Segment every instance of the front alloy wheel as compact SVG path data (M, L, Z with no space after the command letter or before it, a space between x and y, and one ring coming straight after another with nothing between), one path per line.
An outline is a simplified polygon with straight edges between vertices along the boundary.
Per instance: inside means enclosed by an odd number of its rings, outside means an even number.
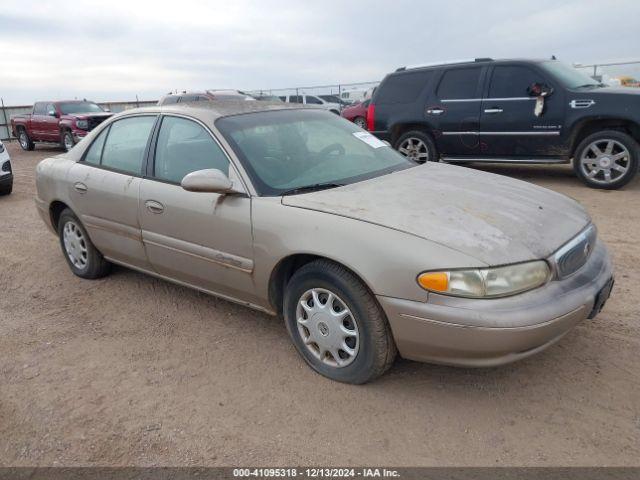
M71 150L74 146L75 144L72 133L66 130L63 134L63 148L67 151Z
M578 177L590 187L604 189L615 189L623 186L633 179L638 170L638 157L640 148L635 140L630 135L621 131L612 130L594 133L582 141L576 150L574 157L574 169Z

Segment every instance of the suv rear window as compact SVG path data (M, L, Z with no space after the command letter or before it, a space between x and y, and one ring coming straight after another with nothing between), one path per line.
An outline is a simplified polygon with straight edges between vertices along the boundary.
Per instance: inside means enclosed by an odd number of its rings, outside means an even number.
M474 68L460 68L447 70L443 75L438 88L437 94L439 99L468 99L476 97L477 88L481 72L480 66Z
M417 72L391 74L383 83L380 87L377 97L376 103L382 104L403 103L409 103L415 101L429 81L433 75L433 71L415 71Z
M489 98L503 98L528 97L527 88L534 83L545 83L544 78L529 68L522 66L513 66L497 66L494 68L489 91Z

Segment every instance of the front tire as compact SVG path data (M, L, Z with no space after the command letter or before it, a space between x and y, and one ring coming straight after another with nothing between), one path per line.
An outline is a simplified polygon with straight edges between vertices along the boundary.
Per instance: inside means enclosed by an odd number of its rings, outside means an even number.
M630 182L638 172L638 167L640 151L640 146L631 136L623 132L614 130L609 130L595 133L585 138L578 146L574 154L573 165L576 174L588 187L600 189L618 189Z
M288 331L298 352L315 371L331 379L346 383L359 384L368 382L383 374L392 364L397 352L385 314L376 300L363 283L351 272L342 266L327 260L316 260L299 268L288 282L284 300L284 316Z
M61 213L58 225L58 230L61 247L66 260L73 273L81 278L90 279L95 279L103 277L109 273L111 265L93 245L85 229L79 220L70 209L66 209Z
M27 132L25 128L20 128L18 135L19 143L21 147L24 151L30 151L34 150L35 146L34 142L32 141Z
M0 187L0 196L3 196L8 195L12 193L13 183L14 182L12 182L7 185Z
M367 130L367 122L365 118L360 116L358 117L356 117L353 121L357 126L363 129Z
M75 143L72 133L68 130L63 130L61 134L61 146L64 150L68 152L69 151L74 147Z
M406 157L418 163L424 163L428 161L439 161L439 155L433 138L426 132L416 130L407 132L400 136L394 144L394 148Z

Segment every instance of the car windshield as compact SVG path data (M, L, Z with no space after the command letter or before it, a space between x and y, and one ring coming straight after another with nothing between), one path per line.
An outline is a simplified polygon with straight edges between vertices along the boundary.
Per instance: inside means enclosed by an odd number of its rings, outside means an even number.
M346 120L326 111L297 109L259 112L220 118L216 121L216 125L238 155L260 195L276 196L300 189L330 187L353 183L411 167L416 165L376 138Z
M68 103L60 103L59 107L62 114L85 113L104 112L104 110L98 105L92 102L70 102Z
M542 68L546 70L566 87L572 89L579 88L598 87L603 85L584 73L572 67L561 62L552 60L541 63Z

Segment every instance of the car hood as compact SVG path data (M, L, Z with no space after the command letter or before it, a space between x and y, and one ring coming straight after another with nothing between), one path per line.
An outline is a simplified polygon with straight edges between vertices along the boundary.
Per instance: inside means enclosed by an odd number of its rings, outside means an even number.
M73 113L62 115L65 117L78 119L97 118L104 118L112 116L114 114L111 112L96 112L92 113Z
M342 187L299 195L281 197L284 205L324 212L375 224L407 233L441 244L476 258L487 265L497 265L546 258L590 223L589 215L577 202L565 196L525 182L498 175L446 164L429 163L424 165Z

